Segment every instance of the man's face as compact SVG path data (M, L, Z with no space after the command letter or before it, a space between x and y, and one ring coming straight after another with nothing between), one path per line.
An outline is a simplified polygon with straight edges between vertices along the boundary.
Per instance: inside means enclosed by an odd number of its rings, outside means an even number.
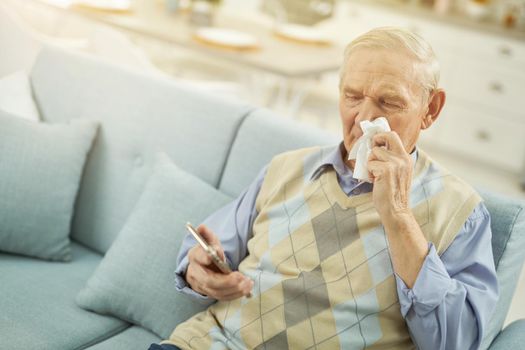
M364 120L373 120L382 116L386 117L392 130L398 133L404 145L407 152L411 152L417 141L422 125L422 121L428 110L426 93L422 83L420 65L410 56L406 53L382 49L372 49L360 48L351 54L348 60L345 74L342 78L340 89L339 107L342 123L345 149L349 152L356 140L363 134L359 123Z

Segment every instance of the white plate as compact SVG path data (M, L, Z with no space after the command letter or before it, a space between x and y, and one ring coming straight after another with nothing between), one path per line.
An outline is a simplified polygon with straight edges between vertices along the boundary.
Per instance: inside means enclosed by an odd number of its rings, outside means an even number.
M131 0L77 0L72 3L79 6L87 7L99 10L114 11L127 11L131 9Z
M275 33L286 38L291 39L298 41L307 43L322 44L329 44L331 41L329 37L318 29L311 27L293 24L286 24L280 26L276 28Z
M199 29L194 33L196 38L208 43L223 46L235 48L254 48L258 46L258 42L257 38L252 35L231 29L219 28L208 27L204 27Z

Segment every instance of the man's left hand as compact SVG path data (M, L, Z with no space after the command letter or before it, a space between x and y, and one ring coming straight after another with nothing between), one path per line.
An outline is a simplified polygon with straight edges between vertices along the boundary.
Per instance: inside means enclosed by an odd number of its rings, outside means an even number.
M399 136L396 132L385 132L376 134L372 140L372 150L368 162L369 175L373 181L373 199L374 205L382 220L389 220L401 214L406 214L410 213L409 199L411 184L413 167L411 158L404 148L403 144Z

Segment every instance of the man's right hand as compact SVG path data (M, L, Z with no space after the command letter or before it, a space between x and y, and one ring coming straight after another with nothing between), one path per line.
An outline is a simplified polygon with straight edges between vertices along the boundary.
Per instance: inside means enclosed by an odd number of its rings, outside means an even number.
M234 271L228 274L222 273L213 263L211 258L200 245L197 244L189 250L188 255L189 264L185 276L186 280L193 290L199 293L218 300L232 300L244 296L250 295L253 287L253 281L238 271ZM200 225L197 230L206 241L215 248L222 259L224 260L224 251L216 235L208 228L204 225Z

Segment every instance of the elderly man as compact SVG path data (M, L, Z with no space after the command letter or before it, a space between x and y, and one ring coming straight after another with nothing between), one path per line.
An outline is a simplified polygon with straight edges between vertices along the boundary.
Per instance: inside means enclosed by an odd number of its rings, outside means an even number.
M436 121L445 102L445 92L438 87L439 67L431 47L419 37L400 28L377 28L357 38L346 47L340 82L340 115L343 127L343 142L335 147L301 149L276 156L239 198L208 218L198 231L215 246L235 272L220 274L203 250L188 236L181 247L177 272L177 289L214 304L178 326L167 341L150 349L280 349L291 348L356 349L373 348L396 349L478 349L498 295L498 289L492 253L489 215L478 194L468 185L440 166L416 146L420 131L428 128ZM348 153L363 134L360 123L384 116L392 131L378 132L371 140L372 150L366 164L371 183L354 179L355 160L348 160Z

